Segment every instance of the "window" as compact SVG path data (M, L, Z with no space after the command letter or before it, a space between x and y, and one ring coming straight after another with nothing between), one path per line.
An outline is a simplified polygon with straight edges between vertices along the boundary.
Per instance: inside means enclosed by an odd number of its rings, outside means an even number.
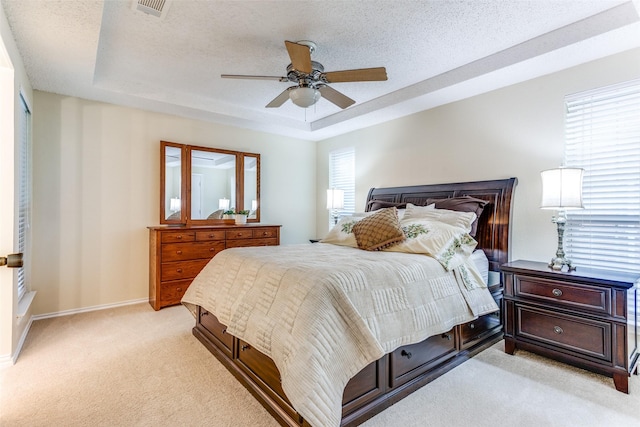
M572 95L565 98L566 109L565 132L565 166L584 168L583 197L585 209L569 211L565 235L565 253L577 265L636 272L640 272L640 79L629 82Z
M329 153L329 188L339 189L344 191L344 205L343 209L338 211L339 215L349 214L355 212L355 149L351 147L346 149L336 150ZM330 226L333 226L333 222L330 218Z
M29 232L31 197L30 162L31 118L30 109L21 93L20 97L19 122L18 134L19 146L18 172L19 176L18 181L18 251L24 254L27 250L27 243ZM18 301L28 292L25 274L25 268L18 269Z

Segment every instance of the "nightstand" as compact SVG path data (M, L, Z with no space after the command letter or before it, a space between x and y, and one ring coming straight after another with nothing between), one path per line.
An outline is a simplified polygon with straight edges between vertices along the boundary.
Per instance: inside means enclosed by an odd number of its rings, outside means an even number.
M545 262L515 261L501 266L504 286L503 312L505 345L505 353L513 354L519 348L611 377L618 391L628 393L628 380L631 373L637 374L638 354L638 281L640 274L636 274L580 267L575 272L552 271Z

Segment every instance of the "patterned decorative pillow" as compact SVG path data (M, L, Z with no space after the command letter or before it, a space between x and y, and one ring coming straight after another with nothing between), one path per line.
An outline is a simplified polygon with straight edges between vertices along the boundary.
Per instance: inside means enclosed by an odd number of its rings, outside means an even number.
M372 251L379 250L393 246L405 240L406 238L399 221L396 207L390 207L381 209L359 221L352 227L352 230L357 242L357 246L361 249Z
M476 214L473 212L461 212L450 210L424 207L416 206L408 203L403 220L423 219L441 222L465 229L467 233L470 233L472 229L472 225L476 219Z
M356 248L358 247L355 237L352 230L353 226L368 215L372 215L374 213L361 213L348 216L342 217L338 222L320 242L323 243L327 243L344 246L348 246Z
M478 243L468 234L466 229L436 220L424 219L405 219L400 223L407 239L403 242L390 248L386 248L385 251L425 254L437 259L445 269L449 271L461 265L473 252Z

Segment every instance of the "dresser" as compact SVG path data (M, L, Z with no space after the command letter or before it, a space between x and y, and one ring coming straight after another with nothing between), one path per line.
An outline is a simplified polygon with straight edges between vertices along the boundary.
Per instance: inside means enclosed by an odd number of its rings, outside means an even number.
M186 290L193 279L216 254L227 248L257 246L272 246L279 245L280 239L280 225L268 225L255 223L239 225L195 226L159 226L149 227L149 303L156 311L166 306L179 304Z
M545 263L526 261L515 261L501 266L504 282L504 325L505 352L513 354L517 348L529 351L611 377L617 390L628 394L628 380L632 373L637 374L638 354L638 281L640 274L635 274L579 267L573 272L553 271Z

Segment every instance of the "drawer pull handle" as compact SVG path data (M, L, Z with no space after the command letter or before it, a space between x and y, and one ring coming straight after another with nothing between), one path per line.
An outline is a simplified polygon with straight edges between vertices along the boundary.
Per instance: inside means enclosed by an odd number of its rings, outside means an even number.
M183 251L179 250L175 252L179 255L183 254L182 253L182 252Z
M453 339L452 338L451 334L443 333L441 336L441 338L449 340Z
M177 293L178 292L181 292L183 290L180 288L176 288Z
M563 295L563 294L562 290L556 288L552 290L552 294L557 297L559 297Z
M241 346L241 351L243 351L247 350L251 348L251 346L247 344L245 344Z
M268 236L268 232L263 232L263 236Z
M469 326L470 329L474 329L475 328L475 324L473 323L472 322Z
M554 326L554 328L553 329L556 334L562 334L564 332L562 328L558 326Z
M401 356L403 356L407 358L407 359L411 359L412 355L412 353L410 352L405 351L407 350L402 350L401 352Z
M181 235L176 236L177 239L181 239L184 237Z
M211 252L215 252L215 248L210 248L209 251Z
M222 334L226 334L227 330L226 328L222 330Z
M200 314L203 316L209 315L209 312L205 311L204 311Z
M182 273L183 270L180 268L176 270L178 274L179 273Z
M213 234L209 234L209 238L213 238L215 236Z

